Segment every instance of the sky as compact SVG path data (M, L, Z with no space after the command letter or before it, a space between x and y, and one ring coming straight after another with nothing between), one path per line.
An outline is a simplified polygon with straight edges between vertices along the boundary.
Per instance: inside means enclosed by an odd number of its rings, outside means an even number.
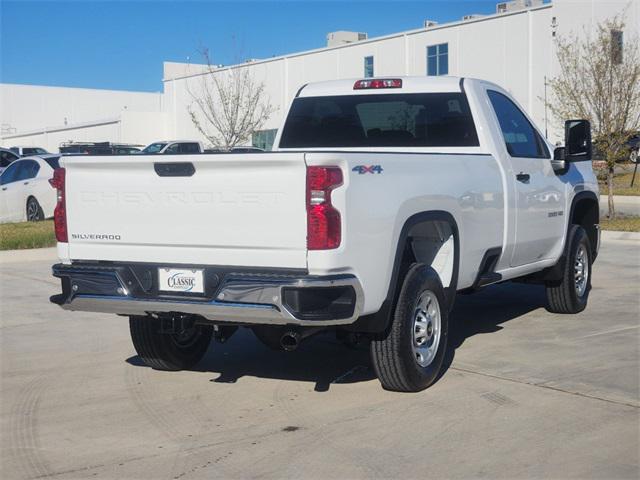
M326 46L326 33L338 30L366 32L373 37L421 27L425 18L443 23L458 20L465 14L479 13L494 14L497 1L454 0L314 1L204 1L122 0L100 1L86 0L62 1L0 0L0 83L12 83L143 91L162 91L162 61L200 63L199 49L208 47L213 63L229 65L250 58L265 58Z

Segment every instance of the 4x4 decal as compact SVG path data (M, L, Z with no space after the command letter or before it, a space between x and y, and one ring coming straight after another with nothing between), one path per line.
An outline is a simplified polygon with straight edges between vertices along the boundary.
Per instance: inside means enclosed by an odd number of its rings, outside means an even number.
M383 172L383 168L379 165L358 165L353 168L352 171L357 172L360 174L373 173L371 174L377 173L379 174Z

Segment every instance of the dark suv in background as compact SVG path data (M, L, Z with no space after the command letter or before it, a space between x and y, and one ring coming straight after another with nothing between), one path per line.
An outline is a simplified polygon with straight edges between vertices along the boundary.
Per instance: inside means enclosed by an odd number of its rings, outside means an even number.
M59 148L60 153L67 154L78 154L101 155L114 155L135 154L140 152L141 150L140 146L124 144L119 144L108 142L86 142L82 143L71 142L61 144Z
M48 154L49 152L43 148L39 147L28 147L14 146L9 149L16 154L21 157L27 156L34 155Z

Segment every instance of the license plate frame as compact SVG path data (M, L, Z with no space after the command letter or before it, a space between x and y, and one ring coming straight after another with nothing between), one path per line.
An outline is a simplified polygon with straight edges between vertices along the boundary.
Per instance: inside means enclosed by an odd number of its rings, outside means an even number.
M158 290L161 292L179 294L192 294L203 295L205 292L205 280L204 269L192 268L158 267Z

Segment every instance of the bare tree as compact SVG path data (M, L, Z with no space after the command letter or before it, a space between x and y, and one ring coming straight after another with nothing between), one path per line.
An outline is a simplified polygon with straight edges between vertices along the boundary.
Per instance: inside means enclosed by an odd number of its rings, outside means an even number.
M613 175L616 162L625 159L628 153L625 143L632 134L640 128L640 40L636 37L623 39L624 23L618 16L598 24L594 35L587 31L581 40L576 35L557 38L557 55L560 66L560 74L550 81L552 99L547 105L558 120L582 118L590 120L594 145L606 161L607 173L609 218L615 218L615 209L613 199Z
M266 93L264 83L257 80L252 76L249 68L243 67L220 69L212 64L208 49L202 49L201 53L205 62L204 73L196 76L198 86L194 89L187 81L187 90L192 99L188 111L194 125L209 141L213 146L227 150L249 140L252 134L264 124L276 110L270 103Z

